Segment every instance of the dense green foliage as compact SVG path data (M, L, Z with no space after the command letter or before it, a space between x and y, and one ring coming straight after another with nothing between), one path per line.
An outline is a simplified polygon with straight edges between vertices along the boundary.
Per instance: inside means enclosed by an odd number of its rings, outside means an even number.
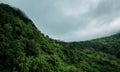
M108 37L94 40L81 42L70 42L70 43L54 40L43 34L38 30L30 19L28 19L26 15L18 9L17 8L13 8L8 5L4 4L0 4L0 72L119 72L120 70L120 34L118 34Z

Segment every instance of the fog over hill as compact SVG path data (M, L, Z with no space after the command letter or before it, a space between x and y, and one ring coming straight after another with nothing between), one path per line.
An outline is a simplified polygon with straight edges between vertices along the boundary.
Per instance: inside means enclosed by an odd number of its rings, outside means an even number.
M27 15L29 17L33 20L39 30L41 30L45 35L49 35L51 38L56 39L67 41L79 41L92 39L102 37L111 35L116 33L120 31L120 0L73 0L75 1L71 0L0 0L1 3L4 3L9 4L15 7L19 8L24 11Z

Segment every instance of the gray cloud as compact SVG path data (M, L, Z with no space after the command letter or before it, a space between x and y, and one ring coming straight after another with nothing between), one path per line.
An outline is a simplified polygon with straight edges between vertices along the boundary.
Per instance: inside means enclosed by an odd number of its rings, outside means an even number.
M55 39L57 39L67 41L76 41L87 40L102 37L114 34L120 31L120 0L33 0L11 0L0 0L0 2L6 3L19 8L23 10L27 15L27 16L31 18L38 28L39 29L44 33Z

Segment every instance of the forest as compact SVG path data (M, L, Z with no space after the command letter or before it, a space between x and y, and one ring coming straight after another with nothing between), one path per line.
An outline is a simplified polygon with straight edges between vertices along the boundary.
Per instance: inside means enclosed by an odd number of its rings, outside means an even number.
M32 21L25 15L26 14L17 8L13 7L12 7L6 4L2 4L1 2L0 7L0 72L120 72L120 33L118 33L114 35L102 38L90 40L88 41L70 42L66 42L58 40L55 40L51 38L48 37L50 36L46 36L40 31L39 31Z

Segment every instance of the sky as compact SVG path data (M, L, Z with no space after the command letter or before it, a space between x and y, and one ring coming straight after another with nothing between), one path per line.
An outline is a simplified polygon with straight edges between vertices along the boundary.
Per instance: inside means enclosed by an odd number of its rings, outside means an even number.
M5 3L17 8L21 9L34 23L39 30L46 35L54 39L56 39L64 41L82 41L94 39L111 35L115 34L120 32L120 0L0 0L0 3Z

